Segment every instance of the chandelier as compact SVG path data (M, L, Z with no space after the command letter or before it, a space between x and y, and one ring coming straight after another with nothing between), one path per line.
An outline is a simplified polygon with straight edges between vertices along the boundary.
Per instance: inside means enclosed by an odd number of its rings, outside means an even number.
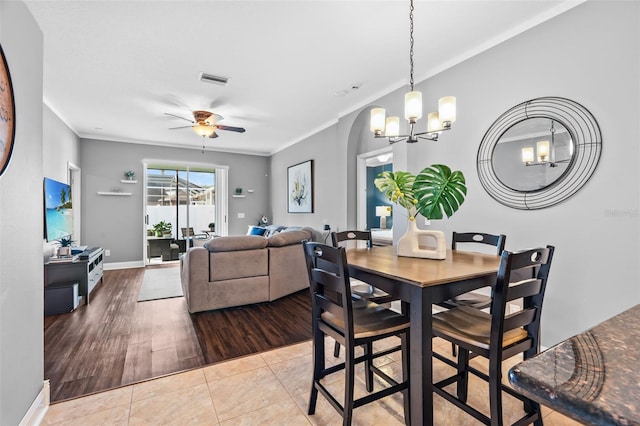
M427 115L427 130L423 132L415 132L416 121L422 117L422 93L414 90L414 64L413 60L414 42L413 31L414 27L413 20L413 13L414 9L413 0L410 0L410 11L409 15L410 29L410 49L409 53L410 75L410 91L405 94L405 117L409 124L409 134L400 136L400 119L396 116L386 117L386 112L384 108L375 108L371 109L370 129L374 134L374 138L387 138L391 144L403 141L414 143L421 139L436 141L442 131L450 130L453 123L456 119L456 97L448 96L439 99L439 112L432 112Z

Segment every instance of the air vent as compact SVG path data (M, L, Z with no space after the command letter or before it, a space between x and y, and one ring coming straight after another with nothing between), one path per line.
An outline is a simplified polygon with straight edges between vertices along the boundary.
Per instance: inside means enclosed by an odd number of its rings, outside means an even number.
M204 82L206 82L223 85L227 85L229 79L226 77L217 76L201 72L199 76L199 79Z

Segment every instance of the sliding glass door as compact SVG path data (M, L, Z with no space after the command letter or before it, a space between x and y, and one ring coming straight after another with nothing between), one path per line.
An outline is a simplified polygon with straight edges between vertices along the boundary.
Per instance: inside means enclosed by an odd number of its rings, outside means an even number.
M145 222L147 226L146 245L146 258L148 262L155 262L171 260L177 260L178 255L199 240L203 241L212 234L226 233L226 216L220 207L221 203L218 187L227 170L200 166L152 164L148 163L146 169L146 201Z

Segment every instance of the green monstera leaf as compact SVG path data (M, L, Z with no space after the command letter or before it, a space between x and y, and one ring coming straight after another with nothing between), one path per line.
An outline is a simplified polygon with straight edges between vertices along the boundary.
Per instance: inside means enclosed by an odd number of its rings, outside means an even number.
M450 168L445 165L439 164L434 164L424 169L417 175L413 184L413 193L418 202L416 206L419 213L428 219L442 219L444 216L451 217L459 208L464 201L467 191L465 177L461 171L456 171L452 172Z
M393 202L398 204L407 209L414 207L414 198L413 187L415 179L414 175L408 172L400 171L394 172L384 171L378 175L374 182L379 191L383 192L388 199Z

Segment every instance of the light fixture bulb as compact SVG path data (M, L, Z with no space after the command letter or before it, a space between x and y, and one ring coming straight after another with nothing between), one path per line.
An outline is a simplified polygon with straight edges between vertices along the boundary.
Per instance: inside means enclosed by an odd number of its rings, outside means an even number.
M385 137L398 137L400 133L400 128L399 130L400 125L400 121L399 117L395 116L391 116L393 117L387 117L386 120L385 133Z
M206 124L205 122L200 122L198 123L192 127L195 133L203 137L208 137L212 135L215 131L215 128Z
M522 162L526 163L530 163L534 161L534 148L532 147L526 147L522 148Z
M427 116L427 131L431 133L441 131L442 129L442 124L438 112L430 112Z
M370 125L370 129L374 134L378 135L383 133L385 129L385 122L386 112L384 108L374 108L371 110Z
M414 123L422 117L422 93L418 91L412 91L405 94L405 117L410 123Z
M550 149L549 142L548 140L544 140L542 141L538 141L536 145L538 161L541 162L545 161L549 161L549 155Z
M446 96L439 99L439 114L441 122L447 123L452 123L456 121L456 98L453 96Z

